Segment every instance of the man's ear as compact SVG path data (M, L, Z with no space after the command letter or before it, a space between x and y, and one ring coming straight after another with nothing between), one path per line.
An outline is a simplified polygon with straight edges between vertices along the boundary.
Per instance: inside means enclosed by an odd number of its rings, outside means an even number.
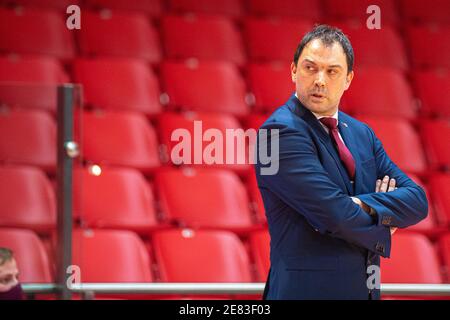
M346 82L345 89L346 91L349 87L351 83L354 76L354 71L350 71L347 75L346 78Z
M296 83L297 72L297 68L295 63L293 61L291 64L291 78L293 83Z

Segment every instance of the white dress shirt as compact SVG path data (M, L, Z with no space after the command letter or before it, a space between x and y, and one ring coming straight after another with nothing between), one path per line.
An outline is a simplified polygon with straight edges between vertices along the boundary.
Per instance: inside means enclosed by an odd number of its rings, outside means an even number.
M336 119L337 121L337 125L339 124L338 115L338 111L340 110L337 110L331 117ZM319 119L323 118L327 116L322 116L315 113L311 111L318 120L321 120ZM320 123L327 133L329 133L329 129L323 123L319 121ZM338 134L340 139L344 144L345 146L345 143L338 130ZM297 93L295 93L295 95L297 98L298 99Z

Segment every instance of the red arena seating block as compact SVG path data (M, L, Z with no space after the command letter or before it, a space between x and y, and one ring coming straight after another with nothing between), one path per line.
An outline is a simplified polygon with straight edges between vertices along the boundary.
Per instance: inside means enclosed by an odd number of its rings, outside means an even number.
M243 244L235 234L225 231L217 231L199 230L195 231L187 229L174 229L176 230L161 231L154 234L153 239L153 244L156 258L158 262L160 275L163 282L251 282L252 280L249 260Z
M185 168L180 170L174 169L159 170L155 176L155 186L159 195L162 210L167 219L175 222L180 226L221 229L225 229L237 232L244 232L254 228L252 222L248 198L245 187L236 175L230 171L217 169L199 169Z
M82 54L89 56L103 56L139 58L147 61L151 63L157 63L161 60L162 54L157 31L151 24L144 14L116 12L112 13L107 11L103 11L99 13L91 12L83 12L83 26L80 30L79 37L79 42Z
M194 1L190 0L169 0L169 8L171 12L182 13L186 13L207 14L224 16L232 18L237 18L241 17L244 13L244 5L243 1L239 0L229 0L225 1L221 0L198 0Z
M103 167L100 172L96 174L88 168L80 168L75 171L74 200L74 215L80 217L83 225L92 228L104 228L125 229L143 233L153 229L157 226L156 212L154 207L155 203L150 187L143 176L139 171L128 168L113 168Z
M56 224L56 197L52 186L45 173L35 167L15 166L0 166L0 196L0 227L7 227L28 228L40 232L48 232L52 231Z
M295 51L303 36L306 32L310 31L312 24L308 21L302 21L291 19L274 20L270 19L266 19L248 18L245 23L245 32L249 55L251 61L262 62L275 61L292 62Z
M404 233L400 234L394 234L392 241L391 255L389 259L381 258L381 283L442 283L443 281L440 271L439 262L437 255L431 242L423 235L411 233Z
M5 9L0 7L0 52L7 53L25 54L48 55L60 59L68 60L74 57L75 51L72 33L66 26L65 16L56 11L27 8Z
M83 85L84 93L85 103L94 107L108 110L127 111L134 111L141 112L147 115L155 115L161 111L161 106L159 101L160 95L158 80L145 63L141 61L132 59L108 59L91 60L81 59L75 61L74 68L74 73L75 81L79 82Z
M305 0L301 1L295 0L284 0L280 2L275 2L271 0L249 0L248 4L250 13L255 16L276 17L282 18L289 17L299 19L307 19L312 20L315 22L319 20L322 16L320 0Z
M255 98L255 111L264 112L272 112L278 107L284 104L295 91L295 86L291 79L290 63L279 63L257 64L253 63L248 66L248 78L251 91Z
M239 30L234 24L232 20L219 16L179 16L171 15L163 18L162 23L162 30L164 37L164 44L166 51L168 57L172 59L180 59L195 58L201 61L224 61L241 65L245 64L245 55L242 41Z
M266 282L270 266L270 236L268 230L262 230L251 233L249 238L250 244L250 249L253 254L258 277L259 282Z
M378 116L386 116L398 119L399 118L410 120L415 118L417 111L417 106L413 98L412 91L406 79L400 71L394 69L373 67L367 68L359 69L351 84L350 88L345 93L342 99L342 104L345 110L361 115Z
M163 13L164 9L163 5L162 0L85 0L86 5L91 8L96 10L100 9L104 9L111 10L115 12L125 12L127 11L132 12L143 13L153 18L157 18Z
M23 111L22 109L0 113L0 135L3 139L0 139L0 162L33 165L48 171L54 171L56 164L56 126L55 122L47 112L35 110Z
M0 228L0 247L5 247L13 250L20 274L20 281L23 283L49 283L53 281L53 276L51 272L51 264L50 262L43 244L37 235L32 231L24 229Z
M204 62L196 63L187 61L186 63L165 62L162 66L162 81L169 98L169 105L174 108L179 108L185 110L228 113L237 116L244 116L249 112L249 107L245 101L246 93L246 86L238 71L237 67L232 64L223 62Z
M233 139L227 139L227 131L234 130L232 133L237 132L245 133L236 119L232 116L227 114L211 113L200 113L188 112L184 113L164 112L158 119L160 136L167 152L166 157L170 164L180 165L181 164L200 166L207 168L213 168L230 169L238 173L244 173L248 171L250 166L249 156L253 150L248 139L241 135ZM213 139L205 139L207 132L213 130L221 138ZM196 165L196 158L202 160ZM239 146L239 141L243 142L241 149ZM254 131L254 136L256 141L256 131ZM226 161L229 156L231 161ZM184 130L182 136L180 130ZM176 134L180 132L181 137ZM186 153L190 151L190 156ZM212 150L213 146L215 151ZM233 158L230 157L234 154Z
M81 282L151 282L153 278L151 272L150 258L143 242L136 234L130 231L118 230L75 230L73 234L73 264L79 266L81 271Z
M130 112L85 112L83 115L82 145L85 159L92 163L103 165L112 165L132 167L142 171L146 173L150 173L160 165L157 137L155 131L142 114Z
M418 135L410 124L406 120L389 118L379 118L364 116L356 116L357 119L368 124L373 130L378 138L382 142L383 146L391 160L403 170L407 172L418 174L424 174L426 167L426 162L424 152Z

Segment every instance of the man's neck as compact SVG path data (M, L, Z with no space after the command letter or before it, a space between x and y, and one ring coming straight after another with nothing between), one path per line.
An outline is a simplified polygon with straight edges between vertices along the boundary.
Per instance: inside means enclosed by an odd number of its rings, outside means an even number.
M338 120L338 113L339 109L337 107L336 110L334 112L330 112L322 114L316 113L312 111L308 108L308 110L310 110L317 119L319 119L323 117L332 117ZM296 94L295 92L295 97L300 101L298 98L297 92ZM306 109L306 106L305 107Z

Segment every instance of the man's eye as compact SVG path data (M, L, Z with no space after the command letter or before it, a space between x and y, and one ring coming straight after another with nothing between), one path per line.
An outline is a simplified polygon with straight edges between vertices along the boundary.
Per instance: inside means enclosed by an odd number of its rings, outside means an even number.
M337 71L333 69L329 70L328 73L332 75L337 74Z

